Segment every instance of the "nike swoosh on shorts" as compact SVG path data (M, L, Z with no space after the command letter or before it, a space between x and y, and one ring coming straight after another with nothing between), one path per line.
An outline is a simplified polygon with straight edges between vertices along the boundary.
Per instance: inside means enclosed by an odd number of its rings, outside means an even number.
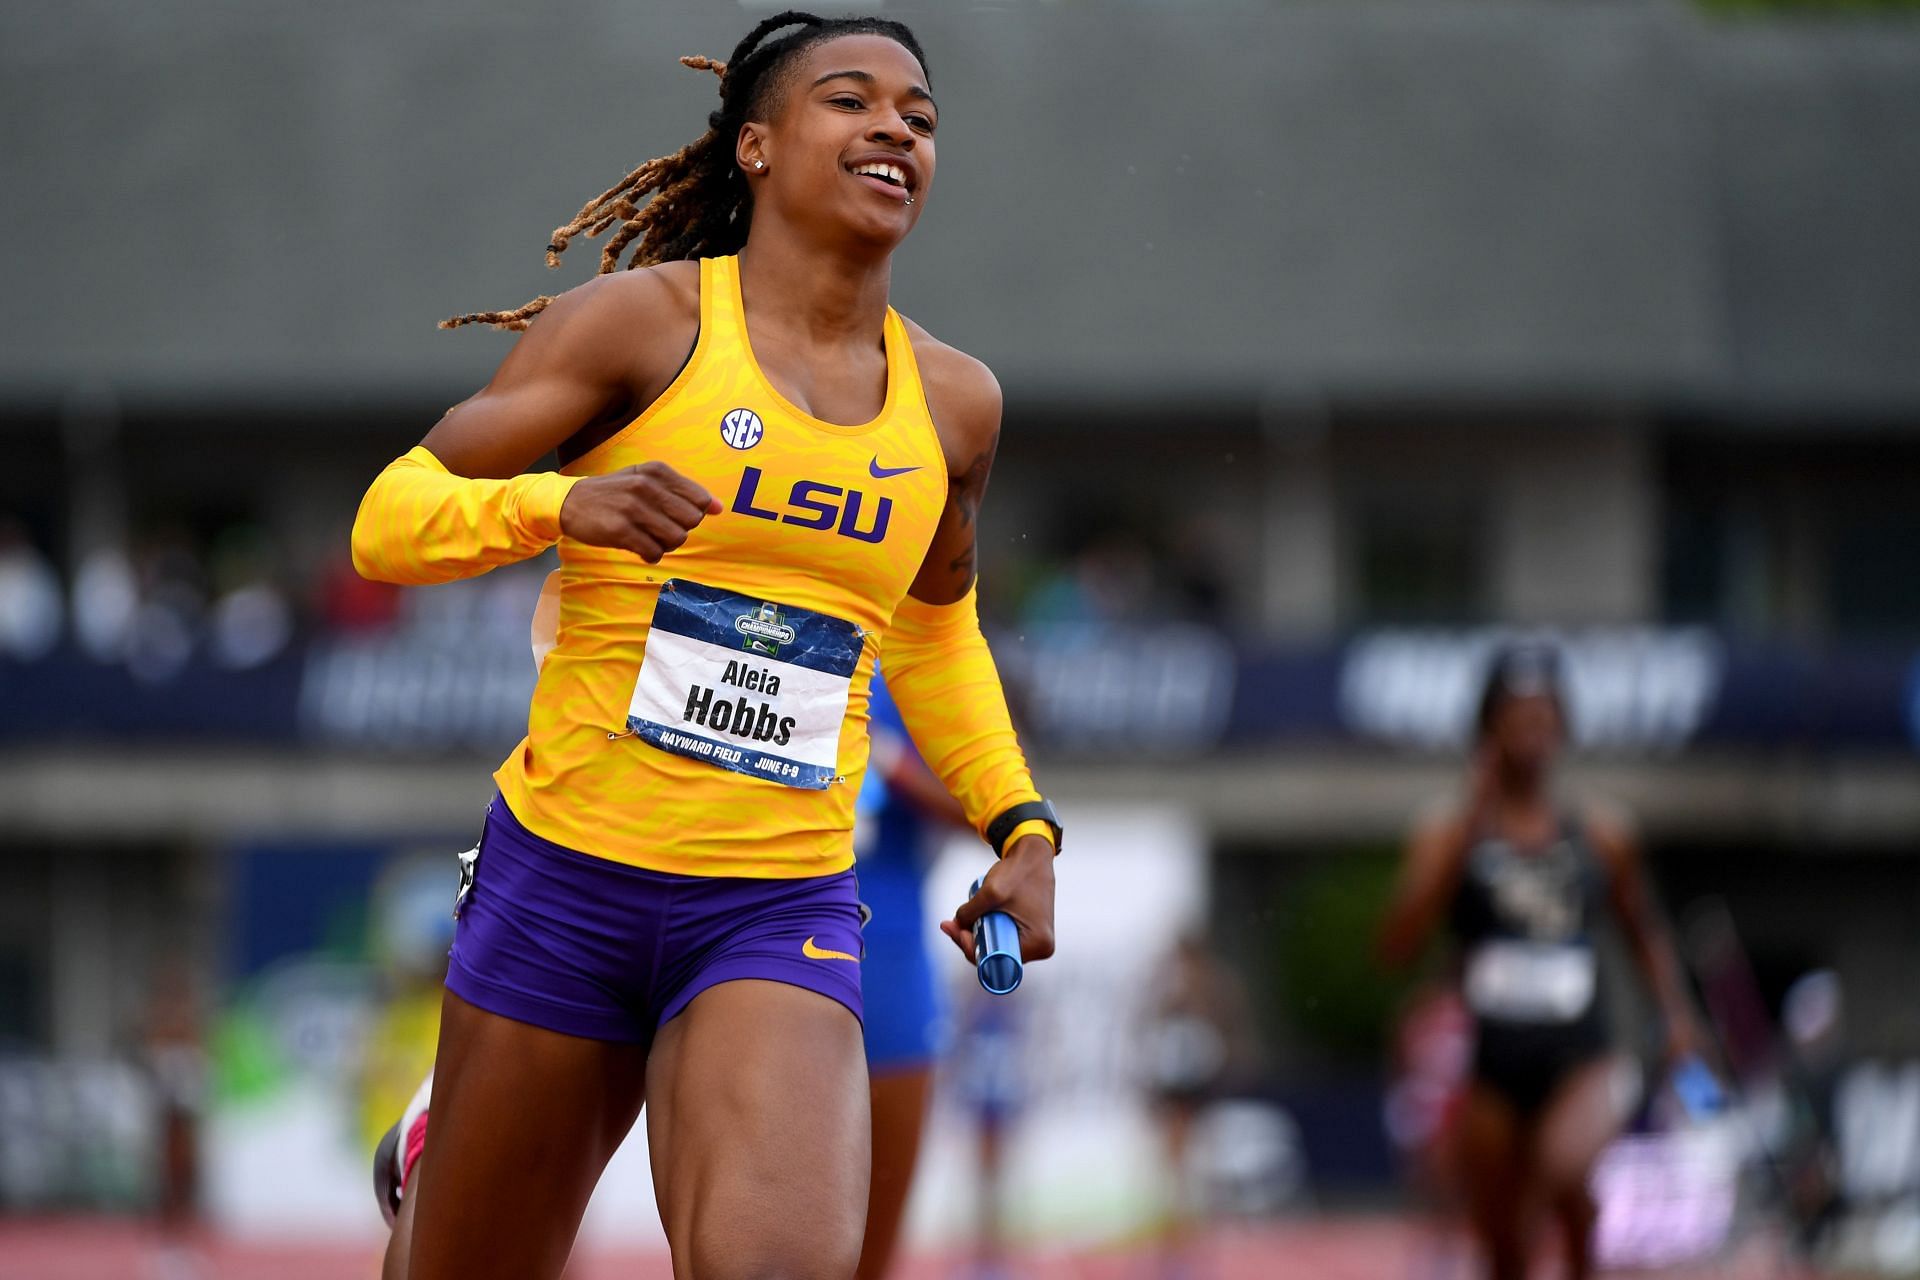
M841 960L858 963L858 957L841 951L822 948L817 946L814 937L810 936L804 941L802 951L805 956L812 959Z
M918 465L912 466L889 468L880 467L876 454L871 460L869 470L872 477L878 479L888 478L909 473L921 469Z

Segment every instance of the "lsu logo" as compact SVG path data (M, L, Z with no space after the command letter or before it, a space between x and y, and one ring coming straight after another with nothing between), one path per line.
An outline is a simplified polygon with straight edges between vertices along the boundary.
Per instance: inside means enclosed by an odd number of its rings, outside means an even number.
M868 509L869 494L812 480L794 481L781 510L756 507L763 475L759 468L746 467L730 509L737 514L794 525L803 528L826 531L876 545L885 539L892 509L892 499L883 495Z
M736 450L748 450L758 444L764 433L763 421L751 410L743 407L731 410L721 419L720 431L723 441Z

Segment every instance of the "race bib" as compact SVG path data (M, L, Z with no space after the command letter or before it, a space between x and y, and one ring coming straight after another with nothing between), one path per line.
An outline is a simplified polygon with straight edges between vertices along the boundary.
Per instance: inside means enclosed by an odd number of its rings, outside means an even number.
M1586 1012L1594 997L1597 977L1596 955L1591 948L1510 940L1485 941L1471 952L1465 968L1464 992L1468 1006L1478 1015L1516 1022L1549 1023L1573 1022Z
M852 622L673 578L662 585L628 714L628 726L643 740L659 749L796 788L822 791L833 783L852 677L864 646L861 631Z

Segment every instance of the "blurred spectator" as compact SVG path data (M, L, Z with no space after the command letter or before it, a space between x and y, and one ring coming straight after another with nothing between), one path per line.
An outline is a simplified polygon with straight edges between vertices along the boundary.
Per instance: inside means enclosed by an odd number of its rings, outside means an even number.
M366 1150L373 1150L388 1127L401 1115L435 1061L444 977L455 925L450 907L459 882L454 859L441 851L406 857L385 869L373 887L369 904L373 950L381 972L379 1006L365 1043L365 1060L360 1072L360 1143Z
M1168 605L1182 619L1221 625L1234 614L1234 602L1228 567L1232 562L1229 551L1236 541L1235 520L1223 510L1205 510L1189 514L1174 530L1168 560L1168 574L1171 589Z
M125 655L140 594L130 560L119 547L102 547L86 555L76 575L72 601L74 633L84 654L99 662L119 661Z
M207 1101L208 1070L200 1012L186 963L177 961L161 968L152 988L142 1032L142 1049L159 1113L156 1200L160 1226L176 1249L183 1250L200 1217L200 1128ZM174 1274L191 1274L192 1266L183 1256L169 1259Z
M347 550L348 540L343 529L332 543L339 548L338 554L329 559L319 576L317 587L318 613L323 625L331 630L352 632L384 630L393 626L399 615L402 591L394 585L367 580L358 573Z
M1846 1211L1836 1146L1836 1100L1847 1063L1844 1053L1842 991L1837 973L1823 969L1803 975L1786 991L1781 1020L1788 1047L1786 1153L1782 1162L1788 1183L1787 1191L1803 1249L1818 1252Z
M133 547L101 546L84 555L73 578L71 603L73 636L81 653L100 663L124 663L136 678L160 684L178 675L201 649L217 664L238 671L259 666L283 652L295 636L298 616L284 581L279 552L261 527L246 522L225 526L204 558L195 540L184 528L168 527ZM57 642L60 625L60 583L52 568L12 523L0 527L0 650L27 659L47 656ZM391 588L379 588L373 606L325 610L330 615L391 618Z
M1166 1167L1172 1180L1172 1198L1162 1234L1162 1272L1168 1276L1192 1274L1196 1267L1190 1249L1206 1214L1191 1172L1194 1129L1204 1107L1251 1083L1255 1058L1251 1013L1242 981L1198 930L1184 933L1159 971L1159 987L1152 995L1142 1042L1149 1091L1165 1147Z
M0 516L0 652L18 659L31 660L43 656L58 642L62 628L63 607L59 580L51 564L29 540L26 529L16 518Z
M213 657L222 665L237 669L253 668L271 659L284 650L292 637L294 621L292 606L275 579L274 556L263 531L253 526L236 526L223 533L215 548L210 574L217 596L211 615Z
M1159 973L1159 985L1152 998L1144 1040L1149 1087L1162 1107L1178 1111L1249 1086L1255 1070L1255 1040L1247 997L1239 975L1214 950L1203 933L1191 931L1181 936Z
M995 996L968 981L960 1004L958 1031L950 1066L958 1093L974 1125L978 1165L977 1214L972 1263L972 1280L1002 1280L1010 1274L1007 1261L1009 1242L1002 1216L1005 1200L1005 1151L1007 1134L1024 1107L1028 1089L1024 1059L1026 1036L1023 1020L1024 1007L1018 995Z
M1452 1153L1448 1146L1471 1064L1473 1033L1471 1017L1457 990L1450 984L1437 984L1416 991L1398 1019L1394 1041L1394 1078L1384 1102L1384 1120L1389 1137L1417 1191L1434 1204L1452 1200Z
M1398 1017L1394 1037L1393 1079L1384 1100L1383 1120L1415 1202L1425 1221L1417 1258L1421 1276L1448 1277L1464 1270L1454 1227L1464 1205L1455 1172L1458 1156L1453 1143L1474 1052L1472 1017L1457 989L1452 984L1436 983L1415 991Z
M1160 573L1146 544L1131 533L1117 531L1095 538L1041 581L1024 602L1023 620L1029 624L1090 623L1116 624L1143 620L1155 614Z
M158 684L177 675L190 660L205 616L207 596L205 573L184 530L166 529L141 549L137 558L138 601L126 639L125 658L129 670L139 679Z

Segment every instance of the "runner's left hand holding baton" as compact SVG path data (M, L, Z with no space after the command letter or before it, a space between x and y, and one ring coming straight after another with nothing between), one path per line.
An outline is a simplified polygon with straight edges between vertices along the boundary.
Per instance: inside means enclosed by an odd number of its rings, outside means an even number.
M971 966L975 963L974 925L989 911L1001 911L1012 918L1018 930L1022 962L1029 963L1050 957L1055 951L1054 918L1054 847L1044 836L1030 835L1015 841L984 877L977 892L958 908L951 920L941 921L941 931L954 941Z

